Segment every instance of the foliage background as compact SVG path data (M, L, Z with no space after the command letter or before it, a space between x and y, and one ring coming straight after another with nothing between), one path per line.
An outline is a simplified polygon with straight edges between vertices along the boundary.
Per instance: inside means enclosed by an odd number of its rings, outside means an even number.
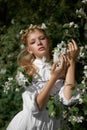
M72 22L73 21L79 25L79 33L78 37L75 37L75 39L78 43L81 47L81 45L85 46L87 43L87 17L83 12L80 18L76 14L76 9L78 9L83 8L86 13L87 11L87 3L85 4L81 2L81 0L54 0L25 0L14 0L16 1L8 0L0 0L0 130L5 130L9 122L16 113L22 109L22 103L21 94L23 90L22 88L21 91L15 91L15 86L17 85L13 83L12 89L8 91L8 95L3 92L3 85L9 77L14 77L16 73L17 67L17 54L18 56L20 49L21 51L20 31L25 28L31 24L39 24L44 23L47 25L48 29L48 35L51 37L52 41L52 47L55 47L58 42L65 38L65 34L63 29L63 25L66 23ZM77 78L78 82L80 82L82 77L81 78L81 73L83 68L78 66L77 64L77 68L79 67ZM83 129L85 130L85 126Z

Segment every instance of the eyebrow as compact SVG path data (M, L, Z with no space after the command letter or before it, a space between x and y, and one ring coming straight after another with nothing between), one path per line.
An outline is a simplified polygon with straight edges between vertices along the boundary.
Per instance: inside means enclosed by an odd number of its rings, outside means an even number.
M36 39L30 39L30 41L34 41Z
M45 35L43 33L40 37L39 35L39 38L44 36L45 38ZM34 38L32 39L30 39L30 41L34 41L36 39Z

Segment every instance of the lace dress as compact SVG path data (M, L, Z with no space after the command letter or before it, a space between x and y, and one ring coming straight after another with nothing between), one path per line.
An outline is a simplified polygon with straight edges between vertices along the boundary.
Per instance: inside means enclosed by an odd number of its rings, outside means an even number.
M51 66L50 63L42 62L44 61L36 59L33 63L39 67L38 75L33 79L33 81L22 95L23 101L23 110L16 115L12 120L9 125L8 124L7 130L58 130L59 127L60 129L60 120L58 120L55 118L50 118L47 111L46 106L41 112L38 108L37 104L35 100L36 96L40 93L49 79L50 77L50 70ZM73 97L69 100L66 100L65 96L64 98L63 89L64 88L63 85L64 81L62 80L57 80L51 92L50 91L50 95L53 95L58 94L60 96L60 100L64 103L62 104L68 105L76 99L77 98Z

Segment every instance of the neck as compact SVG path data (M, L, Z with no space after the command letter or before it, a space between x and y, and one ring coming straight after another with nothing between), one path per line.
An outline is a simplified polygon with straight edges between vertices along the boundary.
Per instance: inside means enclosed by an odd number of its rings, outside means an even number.
M51 58L49 57L51 56L47 56L47 57L44 56L40 58L38 57L35 58L41 60L44 58L45 58L45 61L49 62Z

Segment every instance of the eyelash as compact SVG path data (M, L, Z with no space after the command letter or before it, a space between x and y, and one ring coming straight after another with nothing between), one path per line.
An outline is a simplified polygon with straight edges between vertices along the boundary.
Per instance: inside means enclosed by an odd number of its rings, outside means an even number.
M45 35L44 37L41 37L40 40L44 40L45 39Z
M36 42L32 42L29 44L34 44Z

